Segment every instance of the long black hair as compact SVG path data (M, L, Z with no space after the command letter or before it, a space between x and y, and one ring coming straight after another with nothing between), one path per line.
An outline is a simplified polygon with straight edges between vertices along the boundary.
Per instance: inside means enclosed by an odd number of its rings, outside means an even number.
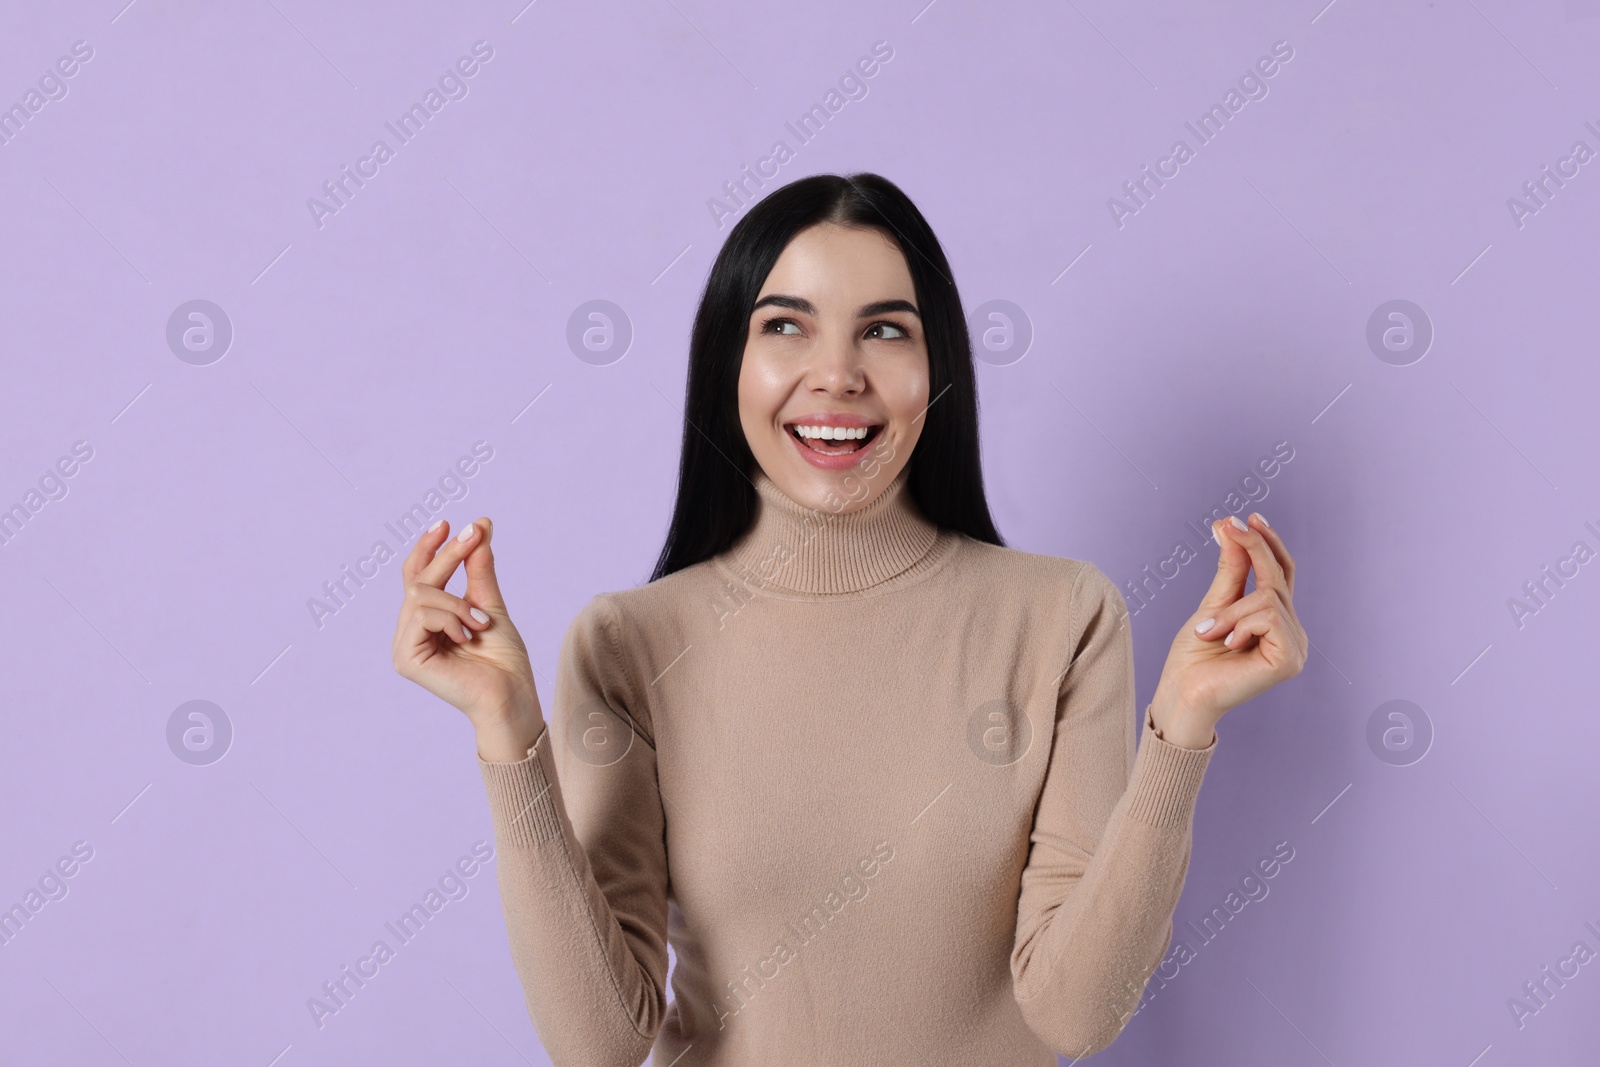
M936 524L995 545L1005 545L992 521L983 487L979 454L978 407L969 335L957 288L944 252L921 212L898 186L876 174L863 172L845 176L826 174L803 178L778 188L755 205L733 226L710 271L692 327L677 496L670 527L651 581L711 558L732 546L753 524L759 501L751 476L757 465L740 426L737 389L750 316L759 291L785 247L802 229L824 222L878 230L897 245L906 259L925 333L930 373L930 400L921 433L908 462L908 492L922 514Z

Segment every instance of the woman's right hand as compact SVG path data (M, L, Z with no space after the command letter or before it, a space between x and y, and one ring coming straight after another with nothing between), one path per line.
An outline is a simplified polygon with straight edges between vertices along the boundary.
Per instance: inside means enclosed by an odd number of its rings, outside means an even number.
M420 537L402 565L404 593L391 655L396 671L464 712L482 737L543 722L527 650L506 609L495 574L491 549L492 523L484 516L466 528L467 540L450 537L449 525L443 521ZM468 585L462 598L446 592L444 588L464 560Z

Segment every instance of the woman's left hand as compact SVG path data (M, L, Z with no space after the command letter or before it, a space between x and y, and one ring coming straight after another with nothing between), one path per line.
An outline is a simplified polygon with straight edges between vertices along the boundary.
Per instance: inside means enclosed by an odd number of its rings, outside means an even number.
M1295 566L1280 536L1254 512L1242 530L1234 517L1213 522L1213 534L1220 546L1217 576L1198 607L1173 642L1151 706L1151 715L1163 738L1185 747L1202 748L1210 745L1215 724L1226 711L1300 672L1306 659L1309 641L1295 613L1292 600ZM1245 595L1246 578L1254 569L1256 589Z

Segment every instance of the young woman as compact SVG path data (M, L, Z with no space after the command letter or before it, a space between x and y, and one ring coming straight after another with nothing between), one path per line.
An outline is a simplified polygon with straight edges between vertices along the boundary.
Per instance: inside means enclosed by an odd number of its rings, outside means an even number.
M1308 641L1292 610L1293 560L1261 516L1214 522L1217 576L1173 645L1140 728L1136 715L1131 633L1119 590L1094 564L1005 548L990 518L981 481L974 374L961 304L944 253L916 206L885 178L808 177L770 193L733 228L714 264L693 326L677 505L651 582L591 598L565 633L547 726L526 653L496 579L487 516L452 538L442 522L420 539L404 564L405 596L392 653L397 670L463 711L473 724L497 842L499 880L514 960L533 1022L554 1064L665 1065L994 1064L1048 1066L1104 1048L1121 1032L1167 947L1191 851L1193 810L1222 713L1301 670ZM443 590L464 562L465 597ZM677 955L667 1004L668 943Z

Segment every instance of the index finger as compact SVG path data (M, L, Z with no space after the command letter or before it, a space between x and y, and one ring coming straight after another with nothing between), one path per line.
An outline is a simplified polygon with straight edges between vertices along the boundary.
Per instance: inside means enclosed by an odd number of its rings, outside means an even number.
M1268 525L1260 514L1258 511L1252 515L1256 522L1251 524L1266 540L1278 563L1283 576L1284 585L1290 597L1292 597L1295 577L1295 563L1278 532Z
M445 540L435 556L416 574L414 581L443 589L465 559L477 549L486 539L488 522L485 516L476 521L468 524L453 538ZM434 537L438 537L438 531L431 531Z
M1223 525L1233 539L1249 554L1255 575L1257 589L1274 588L1282 592L1285 599L1292 597L1292 587L1277 557L1274 547L1267 539L1270 528L1258 529L1252 525L1248 531L1241 531L1228 522Z
M431 562L439 546L449 535L449 526L446 520L440 519L420 535L402 564L402 575L404 584L409 586L426 565Z

